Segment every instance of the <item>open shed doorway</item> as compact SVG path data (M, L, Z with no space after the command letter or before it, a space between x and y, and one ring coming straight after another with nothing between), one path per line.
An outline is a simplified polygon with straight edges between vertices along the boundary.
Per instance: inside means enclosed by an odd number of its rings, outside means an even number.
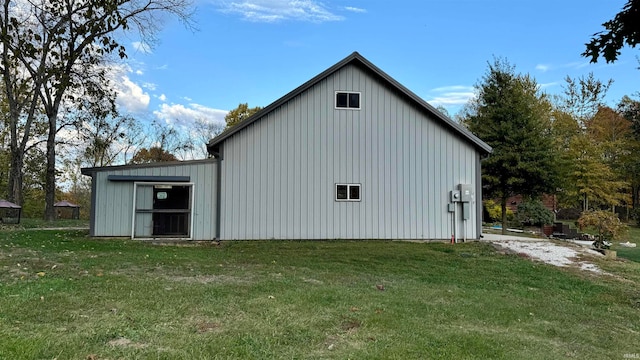
M135 197L134 201L135 207L133 225L133 238L170 238L191 239L192 223L193 184L187 184L135 183Z
M153 190L154 194L153 199L153 236L189 236L190 194L190 186L178 186L172 185L166 186L160 185L156 185Z

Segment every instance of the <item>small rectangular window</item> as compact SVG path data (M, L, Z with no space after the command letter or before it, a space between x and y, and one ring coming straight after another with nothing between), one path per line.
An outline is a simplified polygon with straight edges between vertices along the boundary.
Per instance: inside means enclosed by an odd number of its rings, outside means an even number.
M360 109L360 93L356 92L336 92L336 98L335 107L343 109Z
M337 93L336 96L336 107L343 108L349 107L348 106L348 94L346 93Z
M361 188L361 184L336 184L336 201L361 201L360 192Z
M348 198L348 186L346 185L337 185L336 188L336 199L339 200L347 200Z
M350 186L349 189L349 199L355 200L359 200L360 199L360 195L359 193L360 187L358 186Z
M360 108L360 94L358 93L349 93L349 107L352 108Z

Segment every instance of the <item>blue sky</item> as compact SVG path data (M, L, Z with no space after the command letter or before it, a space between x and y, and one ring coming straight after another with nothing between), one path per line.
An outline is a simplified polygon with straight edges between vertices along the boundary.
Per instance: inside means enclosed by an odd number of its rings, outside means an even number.
M191 31L175 20L166 21L153 48L142 46L135 39L127 38L125 44L129 50L126 70L121 74L119 104L144 119L158 118L169 123L187 126L196 118L222 123L226 112L247 101L250 106L266 106L356 50L391 76L434 106L442 105L454 116L473 95L473 87L486 72L488 62L495 57L503 57L516 67L517 72L530 74L550 94L561 94L565 76L576 78L592 72L600 80L614 79L607 101L613 107L623 95L633 95L639 90L638 49L625 48L616 64L590 64L587 59L580 56L592 34L602 29L601 24L618 13L627 0L430 0L400 1L364 0L197 0L195 18L199 30Z

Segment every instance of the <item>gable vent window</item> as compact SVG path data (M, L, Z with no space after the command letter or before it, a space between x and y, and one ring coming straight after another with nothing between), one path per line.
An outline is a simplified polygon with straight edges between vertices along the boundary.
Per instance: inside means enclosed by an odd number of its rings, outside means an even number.
M341 109L360 109L360 93L356 92L336 92L336 100L335 107Z
M361 184L336 184L336 201L361 201L360 192L361 188Z

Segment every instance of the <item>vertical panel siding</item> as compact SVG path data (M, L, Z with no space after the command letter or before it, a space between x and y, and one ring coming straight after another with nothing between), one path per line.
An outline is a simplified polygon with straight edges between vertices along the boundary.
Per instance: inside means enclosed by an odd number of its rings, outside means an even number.
M216 230L216 193L215 182L217 178L217 165L215 161L200 161L168 166L117 168L97 172L92 180L96 182L96 205L94 223L94 236L110 236L119 237L131 235L133 199L133 182L115 182L107 180L109 175L146 176L190 176L195 196L191 206L194 225L192 237L195 240L209 240L215 238ZM142 234L149 233L150 227L143 224L137 224L136 232ZM138 205L150 201L144 193L138 195ZM150 216L146 217L149 222Z
M221 236L225 239L292 239L373 238L396 239L448 239L453 231L451 215L447 211L449 192L462 183L475 184L477 152L470 144L407 101L393 89L387 87L356 66L348 65L225 141L222 165L222 217ZM334 109L334 95L337 90L361 92L361 110ZM335 183L361 183L361 202L335 202ZM476 237L475 214L465 227L468 238Z

